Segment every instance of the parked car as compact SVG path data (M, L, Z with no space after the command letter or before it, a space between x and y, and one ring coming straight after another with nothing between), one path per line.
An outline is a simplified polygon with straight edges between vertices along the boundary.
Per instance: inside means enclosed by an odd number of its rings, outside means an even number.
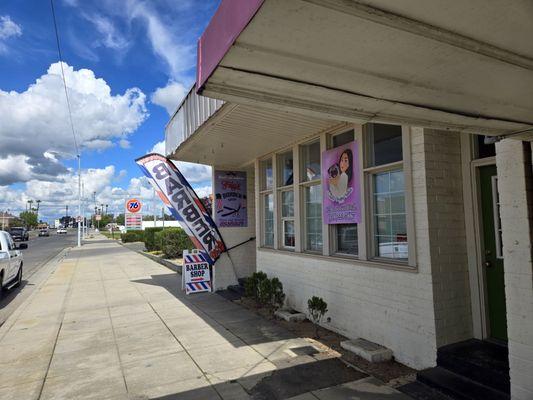
M44 236L42 237L46 236L50 236L50 234L48 228L43 228L45 229L40 229L38 236Z
M67 230L64 228L58 228L56 232L58 234L67 234Z
M27 244L22 243L17 246L9 233L5 231L0 231L0 299L2 296L4 291L20 285L22 281L23 261L23 257L20 250L27 248Z
M9 232L11 236L14 241L28 241L29 239L29 233L27 229L23 227L12 227Z

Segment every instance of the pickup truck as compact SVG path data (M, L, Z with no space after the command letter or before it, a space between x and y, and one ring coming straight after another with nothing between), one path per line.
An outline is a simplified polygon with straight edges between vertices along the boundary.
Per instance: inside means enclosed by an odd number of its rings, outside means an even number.
M29 234L26 228L22 227L12 227L9 232L14 241L28 241L29 239Z
M4 292L4 291L20 285L22 281L23 257L20 250L27 248L27 243L22 243L17 246L8 232L0 231L0 299Z

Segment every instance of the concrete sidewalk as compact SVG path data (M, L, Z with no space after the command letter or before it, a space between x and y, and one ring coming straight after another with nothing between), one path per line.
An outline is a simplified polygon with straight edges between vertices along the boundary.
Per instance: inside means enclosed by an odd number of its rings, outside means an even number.
M0 399L276 399L293 398L302 400L331 399L403 399L407 397L343 363L336 353L316 346L313 340L295 337L282 328L217 295L205 294L187 297L181 293L179 275L144 257L113 242L96 240L86 244L80 249L73 249L46 281L8 320L0 330Z

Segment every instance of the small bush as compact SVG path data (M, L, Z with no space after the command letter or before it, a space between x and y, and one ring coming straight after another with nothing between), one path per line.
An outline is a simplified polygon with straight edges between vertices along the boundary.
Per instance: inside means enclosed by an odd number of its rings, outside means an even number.
M315 334L318 339L318 326L323 317L328 311L327 307L327 303L321 298L316 296L314 296L308 300L308 307L309 315L315 325Z
M252 274L252 276L245 281L245 296L254 299L260 306L269 306L275 309L280 308L283 304L285 299L285 295L283 292L283 286L280 280L275 277L269 280L265 273L261 271Z
M272 297L272 282L269 278L259 281L257 289L257 299L258 303L262 306L265 306L270 304Z
M144 236L142 231L128 231L128 232L121 234L121 239L123 243L144 241L143 240Z
M281 281L276 277L274 277L271 281L272 290L271 303L274 308L277 309L282 307L284 303L286 297L283 291L283 285Z
M163 230L163 228L161 227L153 227L149 228L145 228L144 233L144 241L147 252L148 251L162 250L161 247L161 243L157 241L156 242L155 235L156 233Z
M192 242L183 229L179 228L167 228L157 232L155 232L155 241L161 244L161 250L166 258L176 258L182 255L184 250L193 248Z
M247 297L254 298L258 302L258 288L261 281L267 279L266 273L260 271L258 272L254 272L251 277L248 278L245 283L245 296Z

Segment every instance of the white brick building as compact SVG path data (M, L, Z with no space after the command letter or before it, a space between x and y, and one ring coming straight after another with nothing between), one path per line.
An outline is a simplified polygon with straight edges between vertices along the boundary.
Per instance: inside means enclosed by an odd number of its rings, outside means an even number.
M257 237L216 262L217 286L222 288L259 269L282 280L290 308L306 312L307 299L316 294L327 301L329 311L324 325L350 338L362 337L392 349L397 360L420 370L445 363L445 350L464 343L499 346L507 352L510 370L497 390L510 392L513 399L533 399L533 292L532 239L533 181L530 137L533 130L533 49L524 38L533 36L530 3L486 4L482 0L447 7L435 0L416 8L411 2L282 0L224 1L200 40L197 86L189 93L167 127L166 154L175 159L212 165L215 169L247 172L248 226L220 229L228 246ZM357 180L361 203L360 223L325 224L322 212L323 191L332 181L318 171L325 152L355 141L358 145ZM493 32L497 21L499 35Z

